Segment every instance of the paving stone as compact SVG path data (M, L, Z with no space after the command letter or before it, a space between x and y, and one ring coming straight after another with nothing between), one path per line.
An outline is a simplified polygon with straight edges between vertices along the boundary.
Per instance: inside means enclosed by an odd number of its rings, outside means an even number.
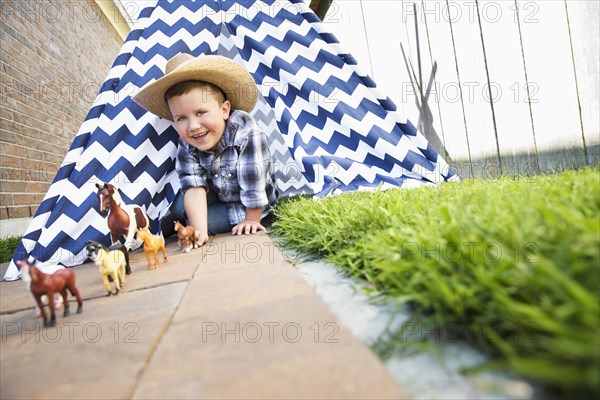
M165 337L144 374L133 398L391 398L396 399L404 396L376 356L361 344L340 324L324 303L290 264L286 263L278 251L271 252L267 244L268 236L238 237L234 248L231 237L224 240L220 250L208 255L198 269ZM257 242L262 249L250 255L250 250Z

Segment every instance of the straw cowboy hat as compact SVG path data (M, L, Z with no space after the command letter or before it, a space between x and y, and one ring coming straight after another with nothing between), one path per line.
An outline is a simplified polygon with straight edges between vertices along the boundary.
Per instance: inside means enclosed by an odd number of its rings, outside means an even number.
M160 117L173 121L171 113L164 96L166 91L175 84L190 80L196 80L208 82L217 86L224 92L231 104L231 108L250 112L254 107L257 101L257 87L255 81L246 69L230 59L222 56L212 55L206 55L197 58L189 54L179 54L169 60L166 66L165 75L159 79L145 86L133 99L147 110Z

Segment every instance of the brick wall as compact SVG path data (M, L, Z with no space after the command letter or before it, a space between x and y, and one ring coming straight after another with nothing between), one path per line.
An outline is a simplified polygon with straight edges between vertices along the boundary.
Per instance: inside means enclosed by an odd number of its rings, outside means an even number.
M77 0L63 1L47 1L1 0L0 6L0 219L27 217L33 216L49 187L69 147L97 94L122 44L122 40L94 1Z

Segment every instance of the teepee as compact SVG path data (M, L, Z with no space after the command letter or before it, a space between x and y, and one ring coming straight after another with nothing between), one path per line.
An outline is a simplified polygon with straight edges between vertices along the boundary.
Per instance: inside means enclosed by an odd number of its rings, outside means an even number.
M130 99L140 88L163 75L167 60L180 53L224 55L241 64L251 73L258 85L259 100L252 113L269 138L279 196L310 194L318 196L383 187L411 187L436 184L458 178L422 135L378 88L302 0L279 1L259 0L224 1L202 0L180 2L160 0L156 2L146 2L137 22L127 38L43 201L29 226L4 278L8 280L18 279L19 273L14 261L33 257L43 264L79 265L85 260L85 241L90 239L109 243L107 222L99 213L95 183L110 182L118 188L125 203L142 205L151 219L151 229L155 231L180 187L174 168L178 136L171 123L147 112Z

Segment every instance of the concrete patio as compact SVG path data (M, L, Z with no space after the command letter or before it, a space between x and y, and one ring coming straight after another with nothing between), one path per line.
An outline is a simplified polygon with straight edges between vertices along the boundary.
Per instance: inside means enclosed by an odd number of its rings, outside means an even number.
M266 234L238 237L220 234L203 247L186 254L180 252L175 237L167 240L168 264L160 263L157 270L148 270L146 260L141 249L131 253L132 274L127 276L125 290L117 296L107 297L97 267L91 261L75 268L78 287L84 299L83 313L62 318L62 310L57 313L58 326L41 328L41 318L35 317L32 298L21 281L0 283L0 398L111 399L133 398L286 399L397 399L406 397L378 358L343 327L327 306L279 251Z

